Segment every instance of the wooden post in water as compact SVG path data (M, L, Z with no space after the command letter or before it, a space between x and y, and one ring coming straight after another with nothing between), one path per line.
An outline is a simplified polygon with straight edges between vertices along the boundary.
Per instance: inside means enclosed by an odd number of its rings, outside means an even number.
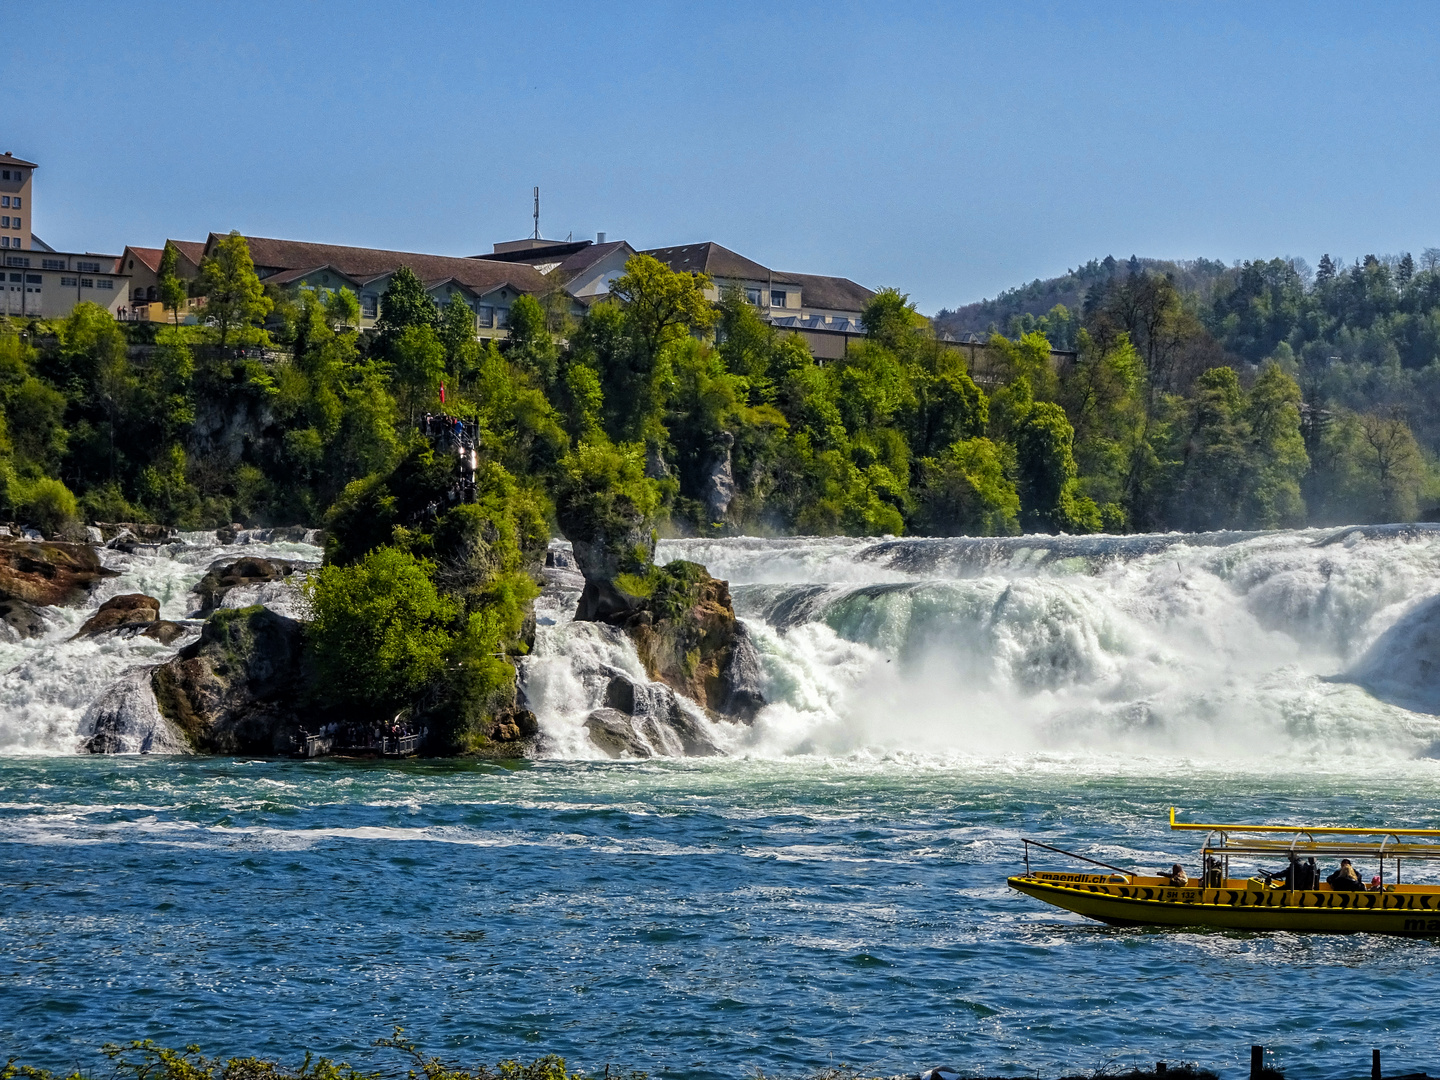
M1260 1045L1252 1045L1251 1050L1250 1080L1260 1080L1263 1069L1264 1053L1264 1048Z
M1381 1075L1380 1051L1377 1047L1372 1050L1372 1065L1371 1074L1372 1080L1380 1080Z

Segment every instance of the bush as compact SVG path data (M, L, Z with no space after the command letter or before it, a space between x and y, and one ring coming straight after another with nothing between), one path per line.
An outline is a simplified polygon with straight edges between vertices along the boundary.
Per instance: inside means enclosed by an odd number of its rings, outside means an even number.
M308 640L327 701L350 704L367 713L388 714L407 703L419 689L439 675L455 639L455 627L461 608L457 602L440 595L431 579L433 564L393 547L381 547L349 566L327 565L309 577L302 589L310 608Z
M34 526L48 536L56 536L78 520L78 508L75 496L63 482L49 477L36 480L15 480L11 488L11 500L17 519Z

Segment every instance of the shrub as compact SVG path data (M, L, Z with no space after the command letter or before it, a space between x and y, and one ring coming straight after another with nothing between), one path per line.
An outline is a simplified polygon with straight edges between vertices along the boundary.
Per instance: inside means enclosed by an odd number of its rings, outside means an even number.
M439 674L455 638L454 629L461 605L439 594L431 579L433 565L397 548L381 547L349 566L327 565L309 577L302 589L310 608L309 643L327 700L349 703L366 712L389 713L407 702L419 689Z
M36 480L16 480L11 488L13 505L17 518L33 525L48 536L57 535L78 520L78 508L76 498L63 482L49 477Z

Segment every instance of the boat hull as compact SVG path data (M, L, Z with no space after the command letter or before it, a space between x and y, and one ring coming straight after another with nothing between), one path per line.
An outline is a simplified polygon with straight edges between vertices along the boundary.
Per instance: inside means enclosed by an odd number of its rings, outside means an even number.
M1110 924L1216 928L1236 930L1341 933L1375 933L1422 937L1440 937L1440 890L1420 890L1347 892L1270 889L1245 887L1191 888L1117 883L1101 875L1012 876L1007 883L1019 892L1072 912Z

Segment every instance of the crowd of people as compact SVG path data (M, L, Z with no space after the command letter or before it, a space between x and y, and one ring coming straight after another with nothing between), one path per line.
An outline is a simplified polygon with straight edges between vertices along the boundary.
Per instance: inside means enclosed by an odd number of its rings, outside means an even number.
M343 752L400 753L401 740L417 737L422 741L428 734L428 728L398 720L387 723L330 722L313 731L302 726L299 730L298 741L302 746L312 738L331 739L333 750Z
M1278 872L1261 871L1261 877L1273 888L1292 890L1317 890L1320 884L1320 870L1313 856L1303 861L1292 856L1288 867ZM1383 887L1380 875L1373 876L1367 885L1349 858L1342 859L1338 868L1324 879L1333 891L1378 891ZM1160 876L1172 886L1183 887L1190 884L1190 879L1181 863L1174 863L1168 872ZM1221 882L1221 864L1213 858L1206 858L1206 875L1200 883L1207 887L1219 887Z

